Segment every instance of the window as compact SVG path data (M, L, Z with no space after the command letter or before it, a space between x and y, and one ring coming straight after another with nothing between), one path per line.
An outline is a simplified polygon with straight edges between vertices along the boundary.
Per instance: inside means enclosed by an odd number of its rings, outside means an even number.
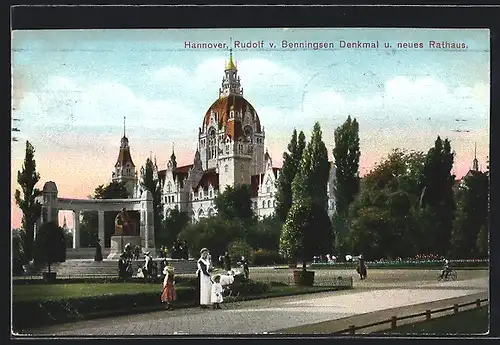
M257 209L257 202L254 202L253 205L254 209Z
M226 172L227 174L228 170L228 166L227 163L224 167L224 172Z
M262 208L265 208L265 201L262 201Z
M240 168L241 172L244 172L245 168L244 170L244 164L241 164Z
M271 200L268 200L268 204L267 202L268 206L269 209L271 206Z
M211 189L209 192L209 198L212 198L213 196L213 192Z
M199 192L199 198L202 199L203 197L203 192L201 189Z
M169 198L167 196L164 198L164 202L167 203Z
M168 182L167 188L167 192L170 193L172 189L172 185L171 182Z
M271 188L268 184L266 187L267 193L270 193L271 189Z
M212 159L216 157L217 149L216 151L217 142L215 130L213 127L209 132L208 149L208 159Z

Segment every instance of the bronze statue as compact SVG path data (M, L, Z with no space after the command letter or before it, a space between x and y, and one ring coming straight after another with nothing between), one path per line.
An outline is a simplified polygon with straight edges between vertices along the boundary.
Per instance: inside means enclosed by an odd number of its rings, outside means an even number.
M135 236L137 235L135 223L131 220L125 208L123 208L121 212L116 216L115 221L115 236Z

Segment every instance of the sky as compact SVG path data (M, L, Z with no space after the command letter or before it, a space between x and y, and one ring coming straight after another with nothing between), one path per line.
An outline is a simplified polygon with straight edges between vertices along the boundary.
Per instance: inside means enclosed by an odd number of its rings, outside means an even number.
M206 111L217 98L229 52L232 47L245 97L255 108L266 131L266 147L278 168L294 127L305 132L307 139L315 122L319 120L331 159L334 142L334 131L349 115L356 118L360 127L360 174L365 174L394 148L427 152L438 136L449 138L456 154L453 172L460 178L470 169L476 142L478 163L485 168L489 149L490 70L489 31L480 29L310 29L276 28L267 29L41 30L12 32L12 117L21 120L13 124L21 131L13 133L20 140L12 143L11 181L12 199L11 225L14 229L20 225L21 213L14 201L17 171L22 168L26 139L34 145L37 169L41 176L38 188L48 181L56 181L60 197L87 198L98 185L109 183L118 152L126 118L126 134L129 139L132 157L138 170L151 154L156 157L160 169L164 169L174 147L179 165L192 163L199 129ZM325 49L283 47L283 41L290 43L334 43ZM429 41L463 44L460 49L441 49ZM353 43L378 42L375 48L347 47L341 41ZM188 48L186 43L217 44L223 48ZM60 212L60 222L66 214L68 225L72 226L71 212ZM411 48L404 48L397 43L411 44ZM244 49L246 42L255 45Z

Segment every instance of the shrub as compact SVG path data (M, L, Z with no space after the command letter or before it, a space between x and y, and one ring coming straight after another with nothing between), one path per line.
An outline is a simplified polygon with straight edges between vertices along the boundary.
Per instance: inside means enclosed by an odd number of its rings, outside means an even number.
M265 293L269 291L269 285L263 282L254 281L249 279L247 279L238 284L238 285L237 289L241 296L249 296L261 294Z
M49 273L50 273L51 264L66 261L66 251L64 231L62 227L60 227L54 222L46 222L41 225L36 235L34 246L34 261L38 264L47 264Z
M247 242L243 240L239 239L237 239L229 244L228 248L228 252L230 256L233 263L240 261L242 256L243 256L250 262L252 261L253 257L253 250Z
M256 251L255 250L253 257L253 264L257 266L275 265L284 264L287 262L279 253L278 251L260 249Z

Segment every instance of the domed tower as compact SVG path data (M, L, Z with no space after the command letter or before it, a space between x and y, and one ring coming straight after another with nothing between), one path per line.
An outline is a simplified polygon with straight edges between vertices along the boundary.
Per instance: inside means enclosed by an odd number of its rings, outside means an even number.
M199 129L199 137L198 141L203 170L216 169L219 174L219 184L223 191L226 185L245 184L250 184L251 176L265 171L264 148L265 134L256 111L252 105L244 98L237 67L233 60L232 51L230 49L230 57L224 71L224 75L219 93L219 97L209 108L204 117L202 125Z
M112 174L112 182L124 182L130 197L133 197L135 187L137 183L137 175L134 164L131 157L130 150L129 142L126 136L125 117L124 118L124 131L123 136L121 139L121 143L118 157L117 161L115 165L115 170Z

